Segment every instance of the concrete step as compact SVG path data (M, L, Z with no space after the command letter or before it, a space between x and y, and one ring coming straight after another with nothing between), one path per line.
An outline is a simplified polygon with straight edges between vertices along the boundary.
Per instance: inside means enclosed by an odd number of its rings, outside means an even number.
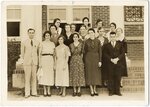
M144 78L142 79L123 79L123 81L122 81L124 86L132 86L130 87L135 86L140 86L138 85L143 86L144 86Z
M135 93L144 92L144 86L135 87L137 86L135 86L131 88L130 86L122 86L124 87L119 89L121 89L121 92ZM90 90L89 87L84 88L86 87L82 87L81 90L82 94L90 94ZM59 90L61 89L57 88L59 89L55 88L53 88L52 87L51 92L53 95L58 95L59 94ZM108 89L106 88L97 88L97 91L100 93L108 93ZM74 88L70 87L66 89L67 94L72 94L73 93L73 89ZM38 88L38 93L39 95L43 95L43 88Z
M124 79L140 79L144 78L144 72L128 72L128 77L124 77Z

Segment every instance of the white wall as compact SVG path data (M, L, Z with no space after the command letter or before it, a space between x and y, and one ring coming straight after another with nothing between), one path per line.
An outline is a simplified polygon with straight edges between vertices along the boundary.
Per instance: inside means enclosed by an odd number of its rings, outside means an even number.
M28 38L27 31L29 28L34 28L36 32L36 34L35 38L40 41L42 40L42 6L38 5L33 5L35 6L31 5L22 5L21 10L21 25L20 29L21 39L22 41Z
M110 6L110 23L113 22L115 22L117 26L117 28L120 27L124 29L124 7L122 6Z

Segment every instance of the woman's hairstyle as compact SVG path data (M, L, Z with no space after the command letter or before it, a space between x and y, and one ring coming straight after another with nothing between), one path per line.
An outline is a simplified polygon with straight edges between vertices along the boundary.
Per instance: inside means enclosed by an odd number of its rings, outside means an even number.
M110 32L110 35L115 34L116 36L116 32Z
M104 28L102 27L100 27L96 30L98 31Z
M56 29L57 31L57 29L56 25L52 24L51 24L49 28L49 31L51 27L55 27Z
M103 21L101 19L97 19L96 24L96 25L100 22L102 22L102 27L103 25Z
M83 23L85 19L87 19L89 23L89 18L88 17L84 17L82 20Z
M79 33L74 33L72 34L74 38L74 35L77 35L79 39Z
M51 34L50 31L45 31L43 35L43 38L44 40L47 33L50 35L51 38Z
M86 26L83 24L79 27L82 28L80 27L85 27L86 30Z
M59 41L60 37L61 39L62 37L65 42L65 37L62 35L61 34L58 38Z
M76 24L72 23L71 22L70 26L74 25L76 28Z
M61 21L59 18L55 18L53 22L53 24L55 24L57 20Z
M90 31L93 31L95 34L95 30L92 28L88 29L88 33Z
M70 26L71 29L71 25L67 23L66 22L65 27L68 26Z
M122 28L117 28L116 31L119 29L120 29L123 34L123 29Z
M117 25L116 27L116 23L112 22L112 23L109 24L112 25L110 24L114 25L116 30Z

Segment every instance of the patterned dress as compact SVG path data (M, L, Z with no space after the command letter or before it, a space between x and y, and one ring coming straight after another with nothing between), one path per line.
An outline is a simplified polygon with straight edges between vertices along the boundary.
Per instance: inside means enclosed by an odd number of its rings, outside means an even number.
M71 55L70 62L70 73L69 77L70 76L69 80L70 84L70 86L85 86L85 76L84 71L83 56L82 58L83 52L83 44L81 42L76 46L75 47L74 43L70 44Z

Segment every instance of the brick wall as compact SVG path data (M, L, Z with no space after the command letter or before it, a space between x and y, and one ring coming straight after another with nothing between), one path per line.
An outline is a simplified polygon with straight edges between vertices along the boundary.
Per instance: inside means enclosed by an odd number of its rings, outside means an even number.
M139 37L144 36L144 25L142 24L137 24L139 25L135 24L136 25L132 24L130 25L126 25L124 26L125 32L125 36L130 37Z
M47 29L47 5L42 5L42 32L44 33Z
M130 58L128 59L135 60L139 60L144 59L144 45L143 40L136 40L138 41L134 40L135 41L131 40L133 41L127 41L127 47L128 51L127 56Z
M109 11L109 6L92 6L92 26L95 27L96 27L96 23L97 19L99 19L103 20L104 26L104 27L108 28L110 21L109 23L110 19L110 14L109 13L110 9Z

